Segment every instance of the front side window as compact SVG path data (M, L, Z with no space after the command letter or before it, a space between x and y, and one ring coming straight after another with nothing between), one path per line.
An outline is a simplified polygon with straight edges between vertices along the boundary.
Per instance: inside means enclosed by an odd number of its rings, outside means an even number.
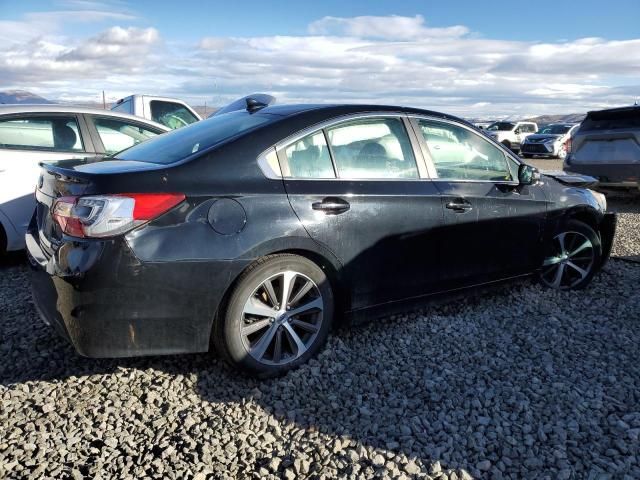
M151 115L153 120L166 126L172 129L176 129L196 122L199 120L185 106L178 103L155 100L150 102Z
M297 178L334 178L335 174L325 137L323 132L320 131L315 133L308 135L285 148L286 165L283 169L283 176Z
M161 132L142 127L137 124L115 119L107 118L94 118L94 124L104 146L106 153L113 154L138 144L156 136Z
M0 120L0 148L25 149L68 152L83 151L83 147L76 118L59 116L50 117L42 116L32 116L21 118L14 117L4 120Z
M439 178L457 180L509 181L514 180L505 154L497 147L472 131L457 125L428 120L418 120L419 129L426 143Z
M327 134L339 178L361 179L418 178L418 170L410 141L401 119L397 118L375 118L351 121L327 129Z

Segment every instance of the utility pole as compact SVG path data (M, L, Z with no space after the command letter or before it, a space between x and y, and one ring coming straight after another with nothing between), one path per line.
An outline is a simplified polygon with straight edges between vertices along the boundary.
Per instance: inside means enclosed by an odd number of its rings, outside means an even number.
M103 105L103 109L107 110L106 109L106 105L105 92L103 89L102 93Z

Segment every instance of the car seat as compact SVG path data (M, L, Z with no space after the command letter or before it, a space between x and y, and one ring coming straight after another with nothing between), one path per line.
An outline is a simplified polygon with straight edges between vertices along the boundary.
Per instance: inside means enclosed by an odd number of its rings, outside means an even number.
M77 136L74 130L70 126L63 124L54 125L53 128L53 133L54 145L56 149L63 150L72 150L77 141Z

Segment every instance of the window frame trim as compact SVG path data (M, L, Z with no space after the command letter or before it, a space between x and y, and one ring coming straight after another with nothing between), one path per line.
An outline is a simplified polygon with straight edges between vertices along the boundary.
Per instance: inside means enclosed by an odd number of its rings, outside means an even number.
M512 186L517 186L520 184L518 178L518 172L513 172L509 161L510 159L519 167L523 162L515 158L512 152L507 152L507 149L501 144L481 133L475 128L453 120L425 115L413 114L409 114L408 118L414 129L420 146L423 151L424 158L431 175L431 180L435 182L485 183L489 183ZM437 173L431 154L423 135L420 133L419 120L425 120L447 124L466 129L473 134L477 135L497 148L503 153L508 168L515 180L502 180L458 179L448 178L440 178Z

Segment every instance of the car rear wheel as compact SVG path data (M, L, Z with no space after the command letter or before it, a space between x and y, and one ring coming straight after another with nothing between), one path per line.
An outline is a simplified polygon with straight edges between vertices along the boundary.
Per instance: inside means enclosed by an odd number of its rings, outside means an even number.
M542 283L551 288L566 290L584 288L590 283L601 262L602 251L599 237L593 229L585 223L575 220L570 220L553 238L547 248L540 276Z
M290 254L280 254L266 257L252 265L241 275L227 305L225 313L217 319L214 340L217 351L235 367L262 377L268 377L280 375L306 362L319 351L325 342L332 322L334 304L332 291L328 279L322 269L306 258Z

